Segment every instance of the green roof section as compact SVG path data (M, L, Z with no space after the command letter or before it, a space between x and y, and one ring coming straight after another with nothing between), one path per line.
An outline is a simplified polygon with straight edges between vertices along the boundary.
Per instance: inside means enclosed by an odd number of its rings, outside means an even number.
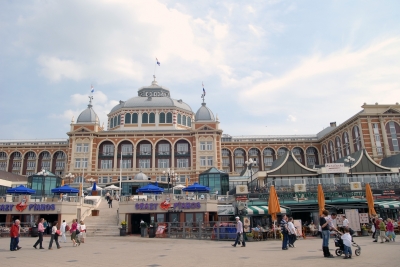
M267 172L269 176L275 176L290 175L303 176L318 175L317 170L313 171L309 170L306 166L303 165L293 158L292 152L289 151L272 163L271 169L272 170Z
M201 173L202 174L226 174L226 172L216 169L218 168L212 167L211 168Z
M373 161L369 156L365 149L362 149L350 155L352 157L356 160L355 161L351 168L353 173L389 173L392 171L391 170ZM344 157L337 160L336 163L344 163L346 167L350 165L349 164L343 160L347 157Z
M391 168L400 168L400 154L396 154L398 155L395 155L385 158L382 159L381 164L383 166Z

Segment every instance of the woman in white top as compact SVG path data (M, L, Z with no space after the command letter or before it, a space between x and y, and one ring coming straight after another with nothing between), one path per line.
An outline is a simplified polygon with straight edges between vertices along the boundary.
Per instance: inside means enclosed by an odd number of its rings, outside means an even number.
M60 249L61 248L58 242L58 236L57 232L58 228L57 229L58 223L56 220L52 225L53 225L51 229L51 237L48 250L52 250L52 246L53 240L54 240L57 246L57 249Z
M296 240L296 231L295 227L293 223L293 218L291 217L289 217L288 221L288 225L287 225L289 233L289 247L293 247L294 249L294 243Z
M80 231L81 239L81 243L84 243L85 237L86 239L86 224L85 226L84 221L80 221Z

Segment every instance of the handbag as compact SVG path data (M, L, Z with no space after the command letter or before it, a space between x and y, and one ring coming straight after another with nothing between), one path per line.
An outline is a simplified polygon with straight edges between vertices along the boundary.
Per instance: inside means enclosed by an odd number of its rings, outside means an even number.
M56 235L60 236L61 235L61 231L60 230L56 230Z
M76 231L76 235L80 234L80 232L77 228Z

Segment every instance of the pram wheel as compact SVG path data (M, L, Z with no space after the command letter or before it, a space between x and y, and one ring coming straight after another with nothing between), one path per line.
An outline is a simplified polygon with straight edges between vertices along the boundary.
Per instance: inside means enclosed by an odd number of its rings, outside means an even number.
M361 252L361 249L355 249L355 254L356 256L360 256Z
M337 256L341 256L343 253L343 251L339 248L335 250L335 252Z

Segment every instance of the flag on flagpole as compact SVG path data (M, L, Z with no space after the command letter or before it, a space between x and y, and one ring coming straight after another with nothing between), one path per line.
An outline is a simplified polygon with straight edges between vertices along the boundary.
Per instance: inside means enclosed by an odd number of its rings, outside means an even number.
M156 61L157 65L161 66L160 65L160 63L156 57Z
M94 88L92 84L91 86L91 93L95 92L94 91Z
M204 88L204 84L202 82L203 92L204 97L206 94L206 92Z

